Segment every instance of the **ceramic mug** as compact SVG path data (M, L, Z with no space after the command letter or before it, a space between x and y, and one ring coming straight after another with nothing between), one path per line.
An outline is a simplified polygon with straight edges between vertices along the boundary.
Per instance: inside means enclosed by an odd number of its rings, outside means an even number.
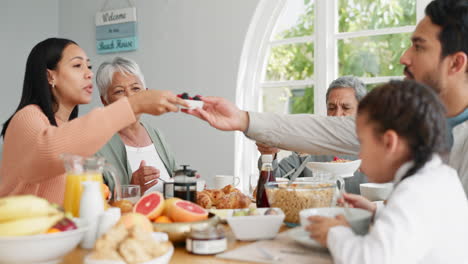
M237 186L239 184L240 180L238 177L236 177L228 175L216 175L215 178L215 189L221 189L226 186L229 185Z

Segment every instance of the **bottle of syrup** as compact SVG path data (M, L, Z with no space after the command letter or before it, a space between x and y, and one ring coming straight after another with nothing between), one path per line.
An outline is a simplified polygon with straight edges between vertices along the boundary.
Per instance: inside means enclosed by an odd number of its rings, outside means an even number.
M265 188L265 184L269 182L276 182L276 180L273 169L272 164L273 159L273 155L262 155L261 157L262 165L258 182L257 187L256 202L257 208L266 207L270 207L269 204Z

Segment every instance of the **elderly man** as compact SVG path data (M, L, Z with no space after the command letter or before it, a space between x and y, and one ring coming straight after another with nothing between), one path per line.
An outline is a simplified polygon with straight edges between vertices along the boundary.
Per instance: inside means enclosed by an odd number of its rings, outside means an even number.
M344 76L333 81L329 86L326 94L327 116L356 116L359 101L366 95L367 91L363 82L357 78L352 76ZM273 162L273 166L276 178L282 177L291 170L299 167L301 163L305 160L307 156L310 156L310 161L328 162L334 160L334 155L310 155L293 152L290 156L283 158L279 163L276 159L276 154L280 149L260 143L257 143L258 149L262 155L265 154L273 154L275 158ZM359 194L359 184L367 181L366 176L360 172L356 172L353 177L345 178L345 188L347 192ZM313 172L306 168L298 177L311 177ZM354 160L358 157L354 155L338 155L340 159ZM261 166L261 161L259 158L259 169Z
M468 13L468 5L466 0L433 0L425 9L426 15L418 24L411 38L412 44L401 57L400 61L405 67L404 73L407 79L413 79L428 85L436 91L446 107L448 120L453 134L453 145L447 161L458 173L466 193L468 194L468 142ZM315 154L347 154L356 155L359 150L359 144L355 131L355 119L351 117L326 117L311 115L278 115L271 113L258 113L241 111L234 105L226 100L219 98L206 98L202 99L205 103L204 109L191 110L187 112L209 122L212 126L221 130L230 131L235 130L244 131L247 136L253 139L275 147Z

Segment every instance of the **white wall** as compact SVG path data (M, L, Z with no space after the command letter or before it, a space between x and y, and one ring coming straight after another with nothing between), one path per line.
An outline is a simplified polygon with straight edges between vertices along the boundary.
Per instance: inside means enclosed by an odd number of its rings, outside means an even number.
M246 32L258 0L136 0L140 46L138 51L107 55L97 55L95 48L95 34L94 15L101 8L105 0L40 0L0 0L0 59L0 73L2 77L0 96L0 122L3 123L17 107L21 93L27 56L34 45L45 38L56 36L73 39L86 51L96 69L102 61L116 55L125 56L136 60L143 70L148 87L155 89L167 89L177 93L186 92L194 94L223 96L235 102L235 91L239 60ZM234 134L230 132L221 132L211 128L203 122L181 113L172 113L161 117L146 117L144 118L163 131L176 155L179 164L190 164L201 173L203 178L208 179L216 174L234 174ZM92 105L81 107L80 114L86 113L92 108L100 105L96 87ZM109 6L117 8L127 6L127 0L109 0Z
M6 120L14 111L18 105L21 94L25 66L28 54L34 45L47 38L57 36L58 32L58 0L43 0L39 1L29 0L0 0L0 72L1 80L0 89L0 123L3 124Z
M94 16L105 1L85 0L80 1L70 0L60 0L59 5L59 36L75 40L88 54L96 70L102 61L116 55L125 56L136 60L140 65L145 75L147 86L154 89L164 89L171 90L175 93L187 92L191 94L212 95L221 96L235 102L235 87L241 51L247 29L259 0L140 0L136 1L140 45L138 51L107 55L97 55L95 47L95 35ZM202 177L207 179L210 186L210 178L216 174L234 174L234 133L217 131L199 120L181 113L172 113L159 117L144 117L153 125L161 129L175 152L178 164L190 164L201 173ZM96 88L92 105L80 108L81 113L87 112L90 108L100 105ZM117 8L126 7L127 0L111 0L109 6Z

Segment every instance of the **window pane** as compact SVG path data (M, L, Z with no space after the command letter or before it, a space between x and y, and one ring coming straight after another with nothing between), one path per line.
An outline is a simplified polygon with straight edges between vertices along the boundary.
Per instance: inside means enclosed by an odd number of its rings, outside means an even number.
M379 29L393 27L407 26L416 24L416 0L339 0L338 8L339 20L339 32L351 32L365 30Z
M300 113L313 113L314 105L313 99L314 95L313 87L309 87L297 89L298 88L292 89L289 87L277 87L273 88L269 87L267 88L263 88L263 112L270 112L286 114L287 113L295 114Z
M403 66L399 64L400 57L410 44L410 33L396 34L346 39L338 41L339 65L339 76L352 75L360 77L391 76L396 76L403 75Z
M371 84L366 84L366 88L369 93L372 89L373 89L385 83L373 83Z
M262 100L263 107L262 112L270 112L284 114L289 112L289 99L291 95L290 89L286 87L275 87L273 88L269 87L267 88L263 88L263 96Z
M313 113L314 111L314 91L313 87L306 87L308 88L299 89L295 89L291 91L292 95L290 99L290 109L289 113L293 114L306 113Z
M314 72L314 47L313 43L299 43L295 44L291 44L275 46L271 49L270 55L268 61L266 76L266 81L275 81L298 80L311 79Z
M288 0L284 7L284 9L278 19L275 26L272 36L272 40L278 40L296 37L311 36L314 32L314 16L315 18L313 0Z

